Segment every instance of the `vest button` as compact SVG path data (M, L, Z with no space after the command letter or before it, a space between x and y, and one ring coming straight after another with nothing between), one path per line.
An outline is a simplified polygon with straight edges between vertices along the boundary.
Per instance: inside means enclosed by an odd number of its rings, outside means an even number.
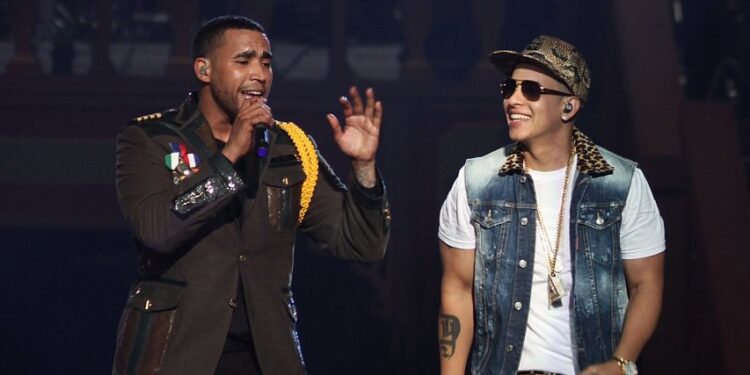
M527 217L523 217L522 219L521 217L520 224L524 226L528 224L528 219Z
M514 348L512 344L510 344L505 347L506 352L512 352Z
M525 183L527 181L527 177L524 175L522 175L519 180L520 180L520 183Z
M523 259L522 259L518 262L518 266L523 269L526 268L527 264L527 261Z
M515 302L514 305L515 310L520 311L522 308L522 303L520 302Z
M243 254L238 257L238 260L241 262L245 262L247 260L247 256Z
M235 299L233 298L232 298L228 301L228 305L233 309L237 307L237 303Z
M600 225L604 224L604 219L598 214L600 213L597 213L597 217L595 222L596 222L597 225Z

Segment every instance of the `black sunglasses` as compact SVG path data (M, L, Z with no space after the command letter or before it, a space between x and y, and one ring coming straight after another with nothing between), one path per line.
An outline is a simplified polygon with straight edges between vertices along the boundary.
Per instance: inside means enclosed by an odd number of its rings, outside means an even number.
M504 99L507 99L511 97L515 91L517 86L521 85L521 91L525 98L531 101L535 101L539 99L542 94L546 94L564 96L574 96L574 94L550 89L541 86L538 82L526 80L520 80L508 79L500 84L500 92Z

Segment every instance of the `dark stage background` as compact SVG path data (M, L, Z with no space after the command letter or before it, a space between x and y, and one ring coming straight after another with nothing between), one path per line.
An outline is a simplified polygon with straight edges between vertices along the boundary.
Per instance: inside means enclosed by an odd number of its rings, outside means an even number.
M136 255L114 197L114 136L130 118L176 106L196 83L190 75L189 41L200 22L218 14L241 13L257 19L267 27L274 51L275 85L269 101L277 119L295 121L313 135L337 172L345 175L348 165L333 143L323 115L338 111L336 100L352 84L374 86L386 110L378 161L388 186L393 212L392 238L385 261L375 264L352 264L325 257L302 239L297 250L294 285L300 312L301 336L310 374L432 374L437 372L436 317L441 271L436 238L438 210L464 158L483 154L507 142L497 85L502 78L485 60L491 49L521 49L538 33L551 33L575 43L590 62L593 73L593 98L579 126L599 144L640 162L655 194L666 223L668 245L664 310L658 330L638 362L644 373L750 373L745 338L750 337L748 287L750 283L750 217L747 174L750 164L750 132L748 128L748 10L746 2L724 0L502 1L398 0L246 1L5 0L0 2L0 281L0 374L104 374L110 371L117 321L135 272Z

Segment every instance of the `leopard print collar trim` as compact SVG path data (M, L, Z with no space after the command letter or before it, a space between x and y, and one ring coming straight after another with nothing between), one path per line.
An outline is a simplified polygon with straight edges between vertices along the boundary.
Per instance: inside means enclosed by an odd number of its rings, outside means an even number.
M577 166L580 172L594 176L609 174L613 173L614 169L604 158L597 147L596 144L578 129L574 127L573 140L578 158Z
M577 167L580 172L594 176L608 174L612 173L614 169L603 157L594 143L578 129L574 128L572 137L574 146L578 157ZM500 174L520 173L524 173L524 160L523 153L526 149L525 145L521 143L516 143L511 149L506 161L500 169Z

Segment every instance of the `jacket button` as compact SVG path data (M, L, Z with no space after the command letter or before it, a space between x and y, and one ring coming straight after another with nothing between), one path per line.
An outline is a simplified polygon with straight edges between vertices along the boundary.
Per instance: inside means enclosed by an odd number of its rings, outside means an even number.
M507 344L505 348L506 352L512 352L514 348L512 344L509 344L508 346Z
M382 212L384 216L385 220L390 221L391 219L391 213L389 207L384 207L386 208L383 208Z
M527 266L527 261L523 259L522 259L518 262L518 266L523 269L525 269Z
M515 310L520 311L522 307L522 303L520 302L515 302L514 305Z
M241 262L245 262L247 260L247 256L243 254L239 256L238 259Z
M524 226L528 224L528 218L526 217L522 217L520 221L520 224Z
M236 298L232 298L228 301L228 305L233 308L233 309L237 307L237 303L235 299Z
M527 177L524 175L523 174L520 178L520 183L525 183L527 181Z

